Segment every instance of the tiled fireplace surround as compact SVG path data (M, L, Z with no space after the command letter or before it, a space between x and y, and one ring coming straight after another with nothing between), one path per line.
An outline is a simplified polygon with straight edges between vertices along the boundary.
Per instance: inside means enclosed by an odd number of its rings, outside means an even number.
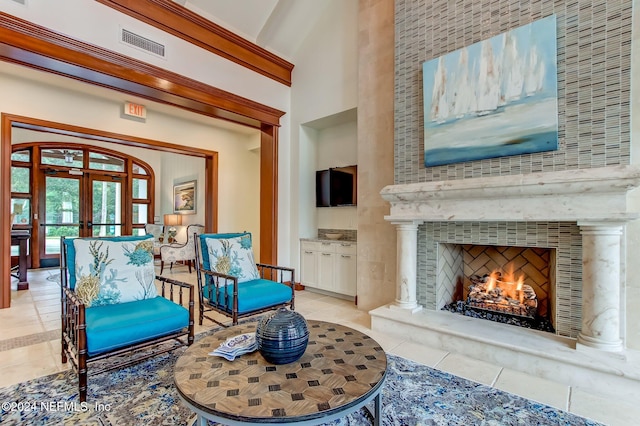
M398 332L423 343L493 362L579 387L599 389L603 393L638 400L640 396L640 360L637 353L624 350L624 341L624 238L625 224L639 215L629 207L629 194L640 185L640 169L628 166L616 166L582 170L572 170L501 177L484 177L459 180L391 185L384 188L380 194L392 207L386 219L397 227L397 289L395 302L371 311L373 329ZM450 302L454 284L450 280L451 266L445 264L442 252L450 249L454 244L555 248L555 334L467 317L439 310L444 304Z

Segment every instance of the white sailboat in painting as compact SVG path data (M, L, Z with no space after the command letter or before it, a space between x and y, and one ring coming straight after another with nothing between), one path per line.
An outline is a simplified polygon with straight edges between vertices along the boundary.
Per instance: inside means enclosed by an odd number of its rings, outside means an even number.
M524 84L525 68L524 60L519 55L517 47L517 41L514 34L506 33L504 36L504 40L502 68L503 72L502 84L501 105L507 104L518 100L522 97Z
M440 56L434 78L434 82L432 94L431 111L431 120L438 123L442 123L446 121L449 116L450 111L447 96L447 78L443 58Z
M461 49L458 61L458 67L459 73L456 79L455 78L453 109L452 114L458 119L463 118L465 115L476 111L475 92L469 76L469 61L468 52L466 48Z
M465 118L504 114L506 109L525 102L529 102L542 91L545 79L546 64L534 42L530 43L531 36L530 32L510 32L481 42L469 48L463 48L456 52L457 57L440 57L433 64L432 73L431 102L426 120L433 126L447 125Z
M481 44L480 61L477 86L476 90L477 108L477 115L486 115L498 109L501 91L500 78L499 61L495 60L492 47L489 40L485 40Z
M543 60L540 56L535 46L533 46L530 51L524 90L525 90L525 95L529 97L534 95L543 89L545 74L545 64Z

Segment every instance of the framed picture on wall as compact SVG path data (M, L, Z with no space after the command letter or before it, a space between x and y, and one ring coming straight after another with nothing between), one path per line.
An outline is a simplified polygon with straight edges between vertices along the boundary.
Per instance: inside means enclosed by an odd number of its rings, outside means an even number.
M174 185L173 190L174 213L179 214L196 214L196 189L197 181L193 180L185 183Z
M424 165L429 167L475 160L558 150L557 58L556 15L547 17L423 63L424 129Z

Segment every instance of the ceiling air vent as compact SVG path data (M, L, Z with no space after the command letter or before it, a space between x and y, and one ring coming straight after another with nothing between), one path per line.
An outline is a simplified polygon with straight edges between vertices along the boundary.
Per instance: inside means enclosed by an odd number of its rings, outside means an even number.
M13 0L13 1L22 5L26 5L27 0Z
M125 29L121 29L121 41L125 43L146 51L153 54L164 58L165 54L165 47L164 45L134 33Z

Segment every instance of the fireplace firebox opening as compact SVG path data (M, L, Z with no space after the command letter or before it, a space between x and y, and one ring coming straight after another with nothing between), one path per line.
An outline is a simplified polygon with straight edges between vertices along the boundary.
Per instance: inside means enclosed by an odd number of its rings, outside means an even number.
M532 247L445 244L442 251L448 253L455 251L461 252L463 262L458 266L459 270L447 276L455 276L455 283L450 283L453 287L452 300L444 305L441 309L469 316L544 331L555 332L553 323L555 291L555 249Z

